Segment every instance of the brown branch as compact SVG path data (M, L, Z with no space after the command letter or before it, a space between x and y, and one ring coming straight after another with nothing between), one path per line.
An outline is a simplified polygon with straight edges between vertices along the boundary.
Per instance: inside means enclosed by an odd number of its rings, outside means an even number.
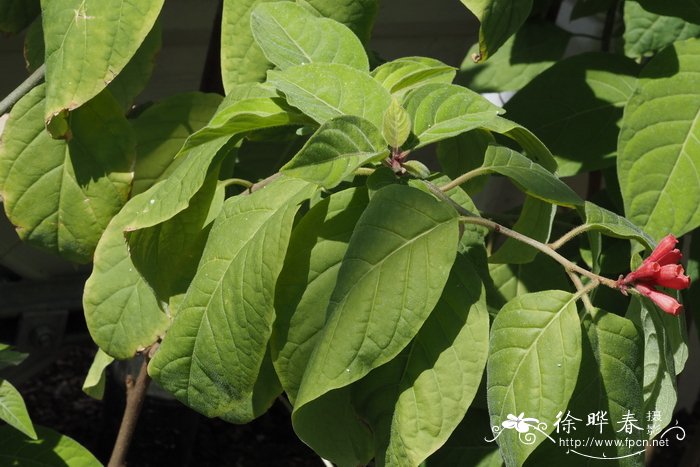
M143 405L151 379L147 371L148 364L155 348L151 347L142 353L143 361L135 381L132 375L126 375L126 404L123 417L109 462L107 467L122 467L126 465L126 458Z

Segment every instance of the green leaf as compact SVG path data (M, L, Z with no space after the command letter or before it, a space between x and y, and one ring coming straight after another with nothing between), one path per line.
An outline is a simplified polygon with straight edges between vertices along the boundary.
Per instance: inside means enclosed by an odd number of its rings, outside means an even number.
M159 21L156 21L152 28L135 53L117 76L109 83L108 88L126 112L133 106L134 98L142 92L150 80L155 63L155 59L161 48L162 44L162 29Z
M332 119L324 123L312 136L302 148L280 171L286 175L302 179L322 186L328 189L333 188L353 173L359 167L369 162L379 162L389 154L385 141L378 129L370 122L362 118L351 116L340 116Z
M556 205L528 196L525 200L518 221L513 225L513 230L543 243L548 243L556 210ZM488 258L490 263L499 263L522 264L529 263L538 255L539 251L523 243L511 238L507 238L503 245Z
M132 190L132 196L144 192L158 181L165 179L186 157L175 157L186 139L193 133L206 125L221 102L221 97L216 94L206 94L193 92L178 94L157 103L147 109L135 119L131 121L136 135L137 145L137 156L134 171L134 180Z
M487 289L489 306L496 310L500 310L503 305L513 299L524 294L554 289L567 291L571 288L570 281L561 265L546 255L537 255L532 262L524 264L488 264L488 270L493 282L493 289Z
M98 348L97 352L89 369L82 387L83 392L94 399L101 400L103 399L106 382L106 369L115 359Z
M261 3L253 11L250 18L253 37L269 61L282 70L292 66L318 62L341 63L365 72L369 70L368 59L361 42L350 29L334 20L317 16L297 4L289 2Z
M608 312L595 309L591 314L584 317L581 345L582 355L577 384L568 406L561 406L562 418L568 413L582 421L575 421L570 434L563 431L563 425L559 434L554 435L558 443L543 442L528 460L528 465L558 465L591 466L591 460L584 456L594 456L598 459L628 456L617 460L617 465L628 467L643 465L643 455L631 456L635 453L644 452L644 447L633 445L645 439L644 432L633 428L631 433L626 433L623 428L623 419L629 411L634 420L634 425L642 428L647 414L642 412L642 370L643 358L642 339L635 325L629 320ZM583 441L590 438L609 441L613 446L600 446L592 442L587 446L581 446L576 450L583 455L575 456L559 442L572 438ZM588 415L602 413L606 419L602 425L588 425ZM633 443L631 449L625 442Z
M76 109L100 93L124 68L151 30L163 5L164 0L147 0L136 4L122 0L42 0L42 17L46 51L46 106L44 114L47 124L65 112ZM51 133L56 137L67 137L64 132Z
M219 173L219 164L213 164L202 186L191 199L187 208L165 222L127 234L129 253L133 264L152 289L158 299L162 302L168 302L171 297L185 293L196 272L200 258L209 234L210 223L218 214L224 201L224 189L216 190Z
M3 134L3 143L0 149L0 187L7 216L16 227L20 237L32 244L57 253L77 262L88 262L102 233L112 217L121 209L129 194L135 145L134 135L116 102L107 91L101 94L70 116L73 137L69 142L52 140L43 128L44 96L44 85L34 89L20 100L13 108Z
M551 172L555 172L557 168L557 163L549 150L539 138L526 128L514 122L499 116L483 125L483 129L503 135L518 143L527 157Z
M697 169L700 164L700 91L695 84L695 77L700 71L700 40L692 39L677 43L661 52L648 63L641 73L638 86L625 108L618 146L617 168L627 218L657 239L670 232L679 236L700 226L700 205L695 200L700 197L700 180ZM670 75L669 70L678 70Z
M218 157L226 155L232 146L238 142L240 134L259 129L280 126L291 122L294 117L289 114L286 107L280 107L279 100L262 97L257 97L275 92L258 85L247 85L234 88L226 99L221 104L219 109L208 125L190 136L176 157L185 158L151 194L151 198L140 198L140 207L132 205L132 210L139 213L125 226L125 230L130 231L153 226L169 219L187 207L191 198L201 187L213 161Z
M650 56L676 41L682 40L700 35L700 25L685 21L678 17L658 15L647 11L636 1L624 1L624 16L625 30L623 35L625 55L635 59Z
M434 454L426 460L425 467L503 467L503 462L496 443L487 443L484 439L484 428L489 426L489 416L486 410L476 408L472 406L462 421L453 432L447 442Z
M37 435L31 421L22 397L15 387L6 380L0 379L0 420L4 421L27 436L33 439L37 439Z
M264 81L268 69L272 68L272 64L268 62L259 46L255 43L250 26L250 19L251 13L256 6L272 0L224 0L223 5L221 31L221 65L223 85L227 95L238 84L256 81L260 82Z
M479 53L474 56L474 61L486 60L498 50L508 39L514 33L520 28L527 18L532 8L533 0L508 0L504 1L492 0L461 0L464 5L478 18L481 24L479 32Z
M485 172L496 173L509 177L519 188L529 195L547 202L565 206L576 206L584 203L575 192L559 179L541 166L515 151L505 147L491 144L486 151L483 168Z
M304 4L316 11L322 16L333 19L344 24L352 30L360 39L363 43L367 43L370 39L370 35L379 6L379 0L356 0L345 2L339 2L336 0L305 0Z
M69 437L49 429L37 426L38 439L30 440L16 431L12 427L2 426L0 430L0 459L4 465L31 466L56 466L85 467L101 467L102 465L88 450Z
M458 238L458 224L454 209L420 190L400 185L390 185L376 192L357 223L342 262L327 311L328 319L309 362L297 397L293 421L297 434L312 445L320 455L330 456L331 460L356 455L330 448L324 434L319 435L313 421L327 394L343 393L332 390L347 386L367 375L370 371L393 359L418 332L438 301L455 257Z
M631 301L626 317L636 324L638 328L642 330L644 338L643 379L643 414L658 412L660 420L652 422L647 419L649 430L646 434L649 440L662 431L673 419L677 398L676 373L672 352L662 317L663 312L659 310L647 299L636 296Z
M434 83L441 83L450 84L454 78L456 73L454 68L432 58L422 57L404 57L385 63L372 70L371 75L391 93L398 97L402 96L409 91L425 84Z
M133 208L147 201L159 186L154 186L149 190L135 197L113 218L100 240L95 251L93 270L85 285L83 296L83 305L87 326L93 340L105 353L117 359L127 359L133 357L135 353L155 343L166 331L170 323L169 316L163 312L151 288L138 272L131 259L124 234L124 226L139 214Z
M337 278L339 268L356 223L368 203L367 191L361 188L352 188L334 194L315 205L302 219L292 232L283 268L278 278L275 290L275 307L276 317L270 342L273 361L285 391L293 405L309 358L326 320L326 309Z
M295 110L286 105L284 99L277 97L253 97L238 100L229 105L229 98L224 100L211 120L206 126L192 134L187 140L182 148L181 153L200 145L221 137L230 137L234 135L260 129L308 123L306 119Z
M390 147L395 148L400 148L409 137L411 130L411 123L409 119L409 115L396 98L392 98L391 103L389 107L384 114L382 132Z
M160 22L156 21L148 34L135 53L114 80L109 83L107 87L125 112L129 110L133 103L134 98L141 93L146 86L151 76L156 56L162 46L162 33ZM25 37L24 53L28 71L34 71L44 63L45 53L44 36L41 18L37 18L29 28Z
M0 370L8 367L21 364L26 358L28 354L15 351L9 345L0 343Z
M411 350L399 383L399 396L393 411L390 442L385 458L386 465L418 465L443 444L461 420L476 394L484 369L488 352L489 321L483 284L477 270L468 256L458 255L438 304L411 344ZM479 254L484 256L483 247Z
M39 0L0 0L0 32L13 34L20 31L32 22L41 12Z
M378 128L382 127L383 116L391 101L390 93L370 76L346 65L321 63L313 63L291 67L283 71L269 71L267 80L286 96L288 102L319 123L322 124L331 119L343 115L351 115L364 118L372 123Z
M581 358L581 331L574 295L566 292L553 290L519 296L507 303L498 314L492 325L487 375L487 394L491 425L499 427L511 415L523 414L548 424L543 430L546 435L555 428L552 424L558 413L567 406L575 387ZM497 439L500 449L507 465L521 465L539 443L550 441L539 434L531 445L519 442L517 431L503 429Z
M43 31L41 17L37 17L30 25L25 34L24 45L24 55L26 67L29 72L34 72L44 63L45 53L43 38Z
M537 76L562 58L571 36L568 32L550 23L535 23L525 25L513 36L507 40L495 55L485 62L475 63L472 57L479 52L479 43L471 47L460 67L457 79L457 84L463 85L476 92L492 92L515 91L520 89Z
M654 240L647 234L634 224L627 219L590 202L586 201L584 206L585 212L585 225L591 230L604 232L608 236L619 238L632 239L636 240L648 249L652 250L655 246Z
M694 0L677 0L673 2L669 2L661 0L635 0L646 10L661 15L678 17L690 22L698 24L700 21L700 5Z
M439 142L437 146L437 157L443 172L452 179L477 168L483 165L484 155L490 143L495 143L495 139L490 132L480 129L476 129ZM487 177L475 177L460 185L468 194L479 192L487 181Z
M265 390L264 384L256 389L256 383L265 354L274 318L273 297L277 278L282 266L294 218L299 204L313 193L315 187L303 181L281 178L249 196L238 196L228 199L213 226L198 269L171 327L149 366L149 372L154 379L177 398L196 410L210 417L218 416L242 424L259 415L261 407L256 404L256 392Z
M435 83L425 85L413 91L406 97L404 105L412 120L413 131L418 141L416 147L422 147L434 142L449 138L482 126L496 117L502 110L479 95L465 88L455 85Z
M534 79L514 96L505 106L509 117L531 130L541 138L554 154L558 164L557 173L561 176L570 176L580 172L600 169L614 164L614 158L617 149L618 127L623 108L634 90L638 66L632 61L618 55L599 52L590 52L565 59L555 64ZM564 89L560 84L564 82L568 84Z

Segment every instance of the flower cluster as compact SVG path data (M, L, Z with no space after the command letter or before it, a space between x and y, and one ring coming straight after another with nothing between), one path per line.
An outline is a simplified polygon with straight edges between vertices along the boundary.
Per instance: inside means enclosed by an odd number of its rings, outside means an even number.
M629 286L634 287L640 294L649 298L663 311L672 315L676 316L682 311L683 307L676 299L654 288L657 286L680 290L688 288L690 284L690 278L684 274L683 266L678 263L682 256L679 250L675 247L678 241L673 235L669 234L661 240L649 257L634 271L619 279L619 288L624 294Z

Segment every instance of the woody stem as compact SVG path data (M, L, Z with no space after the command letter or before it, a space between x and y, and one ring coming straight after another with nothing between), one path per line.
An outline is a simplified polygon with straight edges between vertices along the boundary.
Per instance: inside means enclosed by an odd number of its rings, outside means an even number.
M568 273L574 272L614 289L618 289L618 285L616 281L599 275L585 269L570 261L557 252L550 246L505 227L493 221L479 217L471 216L461 216L460 220L465 223L483 226L498 233L500 233L528 245L549 256L562 265Z

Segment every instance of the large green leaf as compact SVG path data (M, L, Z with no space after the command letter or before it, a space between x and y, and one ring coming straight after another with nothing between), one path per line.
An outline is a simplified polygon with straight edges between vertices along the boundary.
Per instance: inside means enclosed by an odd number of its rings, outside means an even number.
M117 76L109 83L108 88L120 104L125 111L129 110L134 102L134 98L142 92L150 80L155 63L156 57L162 46L162 30L160 21L156 21L151 30L145 38L135 53Z
M490 144L495 142L493 135L488 131L480 129L476 129L439 142L437 146L437 157L443 172L452 179L477 168L483 164L485 152ZM467 192L471 194L481 191L488 177L477 177L469 180L460 186Z
M37 435L34 428L21 395L13 385L7 380L0 379L0 419L32 439L37 439Z
M461 420L476 394L484 369L488 352L489 318L486 308L485 291L480 277L468 255L458 255L438 304L411 344L410 352L398 386L399 395L392 415L390 443L385 456L385 464L398 466L409 465L418 465L443 444ZM483 249L471 253L484 255Z
M30 440L9 426L1 426L0 431L0 464L11 466L59 466L82 467L101 467L102 465L88 450L69 437L49 429L37 426L38 439Z
M700 23L700 4L695 0L677 0L673 2L670 2L662 0L635 0L646 10L661 15L678 17L697 24Z
M216 416L240 423L251 420L268 407L269 400L259 406L257 392L266 390L264 385L256 385L266 351L274 317L273 299L276 281L282 266L293 222L299 203L311 195L316 187L300 180L281 178L249 196L236 196L227 200L210 233L199 267L169 331L149 366L149 372L159 384L189 406L211 417Z
M352 115L364 118L381 129L384 113L391 101L390 93L368 74L342 64L312 63L311 64L294 66L282 71L272 71L268 73L268 81L286 96L288 102L319 123L324 123L332 118L344 115Z
M0 185L8 218L16 225L20 237L31 243L79 262L89 261L99 238L112 217L119 211L129 195L135 147L134 134L115 100L105 91L71 115L72 137L69 142L52 140L43 127L44 97L44 85L34 89L15 105L3 133L3 143L0 149Z
M305 3L316 11L322 16L330 18L340 22L347 26L360 38L363 43L367 43L370 39L370 35L379 6L379 0L348 0L340 2L337 0L306 0Z
M525 200L519 218L513 226L513 230L544 243L548 242L557 207L552 204L533 197L529 196ZM511 238L507 238L501 247L488 257L490 263L524 264L533 261L539 251L521 242Z
M647 234L627 219L608 210L598 206L593 203L586 201L584 206L585 212L585 225L591 230L604 232L606 235L619 238L633 239L638 241L647 248L651 250L655 245L654 240Z
M124 68L151 30L165 0L150 0L134 3L123 0L42 0L42 17L46 52L46 106L44 114L47 123L57 117L64 118L67 111L74 110L100 93ZM67 129L63 127L53 135L65 138Z
M446 443L437 452L427 459L424 465L428 467L503 467L503 462L496 443L489 443L484 440L484 427L488 427L489 423L488 413L485 409L471 407L462 421L454 431Z
M625 55L636 59L651 55L678 40L682 40L700 35L700 25L689 22L677 17L660 15L648 12L637 1L624 1L624 16L625 30L623 35Z
M100 240L95 251L93 270L85 285L83 297L83 306L87 325L93 340L106 354L118 359L131 358L137 352L156 342L169 326L170 319L161 309L152 289L137 271L131 259L124 234L124 226L138 214L131 206L139 206L142 201L147 201L158 187L154 186L149 190L135 197L113 218Z
M677 400L676 373L672 351L662 317L663 312L657 309L649 300L634 296L626 316L643 332L644 342L643 375L643 413L657 412L660 418L653 422L647 420L649 428L647 436L650 440L672 421Z
M550 203L566 206L574 206L584 204L577 194L563 182L554 175L538 164L519 153L506 147L491 144L486 151L483 167L484 172L497 173L508 177L521 189L529 195Z
M569 413L578 420L571 420L573 425L567 434L562 423L558 434L551 433L557 440L557 445L546 441L529 457L527 465L565 465L586 467L599 464L588 456L593 456L597 459L605 458L621 467L637 467L643 464L644 447L637 444L646 438L643 428L647 414L642 411L642 382L643 346L642 337L632 321L602 310L596 310L584 318L581 345L582 357L576 387L569 403L560 407L562 420ZM630 426L631 434L625 431L623 421L628 412L632 416L634 425L642 430ZM580 440L581 444L575 449L570 439ZM604 445L595 441L585 441L589 439L606 440Z
M522 295L508 302L498 314L492 325L487 375L487 394L490 417L499 446L507 465L521 465L539 443L550 442L546 437L554 428L553 423L558 413L566 407L575 388L581 357L581 330L576 305L575 295L565 292L552 290ZM519 439L520 431L501 427L508 415L517 416L523 412L525 416L547 424L533 433L535 437L532 443L522 443Z
M325 403L325 395L343 394L343 388L362 378L372 370L393 359L418 332L439 299L457 251L458 225L455 211L448 205L419 190L403 185L390 185L376 192L357 223L341 265L327 311L328 318L310 360L297 397L293 421L297 434L312 445L318 453L335 461L349 457L360 461L352 451L335 449L333 441L314 424L314 416Z
M251 27L253 36L268 60L282 70L292 66L317 62L342 63L365 72L369 70L368 59L361 42L353 32L345 26L331 19L319 17L300 5L290 2L276 2L259 4L251 13Z
M317 337L326 320L326 309L337 278L339 268L355 225L368 202L366 190L359 188L352 188L332 195L314 206L302 219L292 232L286 258L275 289L275 307L276 317L270 344L274 364L285 391L293 405L309 358L317 341Z
M464 5L478 18L481 23L479 34L479 52L474 57L474 61L486 60L492 55L520 28L527 18L533 6L533 0L461 0Z
M555 289L560 290L567 290L571 289L570 281L561 265L546 255L538 255L532 262L524 264L488 264L489 274L493 282L493 289L487 288L488 305L498 311L507 302L519 296L529 293Z
M221 137L230 137L237 134L265 128L279 127L288 125L308 123L308 119L301 115L294 109L290 108L281 97L252 97L236 101L229 105L229 98L224 100L215 114L207 125L194 133L188 138L180 152L182 152Z
M562 58L570 38L572 34L550 23L533 23L525 26L503 44L499 51L485 62L481 63L475 63L472 56L479 51L479 43L471 47L460 67L457 82L477 92L490 92L517 91L538 75Z
M412 120L413 131L417 140L417 147L421 147L431 143L446 139L482 126L496 117L502 110L474 92L460 86L440 83L431 83L423 86L413 91L406 97L404 105Z
M377 128L371 123L363 118L351 116L340 116L332 119L323 124L312 136L304 146L280 171L289 176L303 179L320 185L328 189L333 188L353 173L359 167L369 162L378 162L385 158L389 153L386 142Z
M661 52L646 65L641 74L638 87L625 108L618 146L617 168L627 218L657 239L670 232L680 236L700 225L700 204L696 202L700 195L700 176L697 168L700 164L700 89L696 86L697 76L700 71L700 40L692 39L677 43Z
M132 196L141 193L157 182L165 178L186 158L182 157L174 158L186 139L194 132L205 126L210 119L221 102L221 96L214 94L206 94L194 92L178 94L166 99L148 108L135 119L131 121L136 134L137 144L137 156L134 171L134 180L132 190Z
M529 130L521 125L505 118L499 116L494 119L484 124L482 128L503 135L518 143L527 157L551 172L555 172L557 168L557 163L553 156L547 147L540 139Z
M443 83L447 84L451 83L455 76L456 72L454 68L443 63L435 59L424 57L404 57L385 63L374 69L370 74L393 94L400 96L411 90L428 83Z
M39 0L0 0L0 32L7 33L17 33L32 22L41 12Z
M275 0L224 0L223 5L221 31L221 66L223 85L227 94L235 85L253 81L264 81L267 70L273 66L265 57L259 46L255 43L250 26L250 14L257 5Z
M140 198L140 207L132 206L140 214L133 218L124 229L130 231L153 226L169 219L187 207L191 198L201 187L212 163L218 155L224 157L244 132L285 125L294 121L294 116L289 114L286 105L278 99L262 97L275 91L257 85L244 85L234 87L229 95L221 104L219 109L207 126L192 134L185 143L175 158L185 158L151 193L151 198Z
M211 221L217 216L224 200L224 189L216 190L219 173L219 164L213 164L202 186L191 199L187 208L165 222L127 234L129 253L131 260L141 275L153 290L157 298L162 302L167 303L171 297L185 293L196 271L205 244L207 240Z
M505 106L508 116L536 133L555 155L558 165L557 173L561 176L570 176L582 171L594 170L613 165L617 147L618 125L622 115L622 109L634 90L638 66L632 61L614 54L593 52L570 57L555 64L534 79L516 94Z

